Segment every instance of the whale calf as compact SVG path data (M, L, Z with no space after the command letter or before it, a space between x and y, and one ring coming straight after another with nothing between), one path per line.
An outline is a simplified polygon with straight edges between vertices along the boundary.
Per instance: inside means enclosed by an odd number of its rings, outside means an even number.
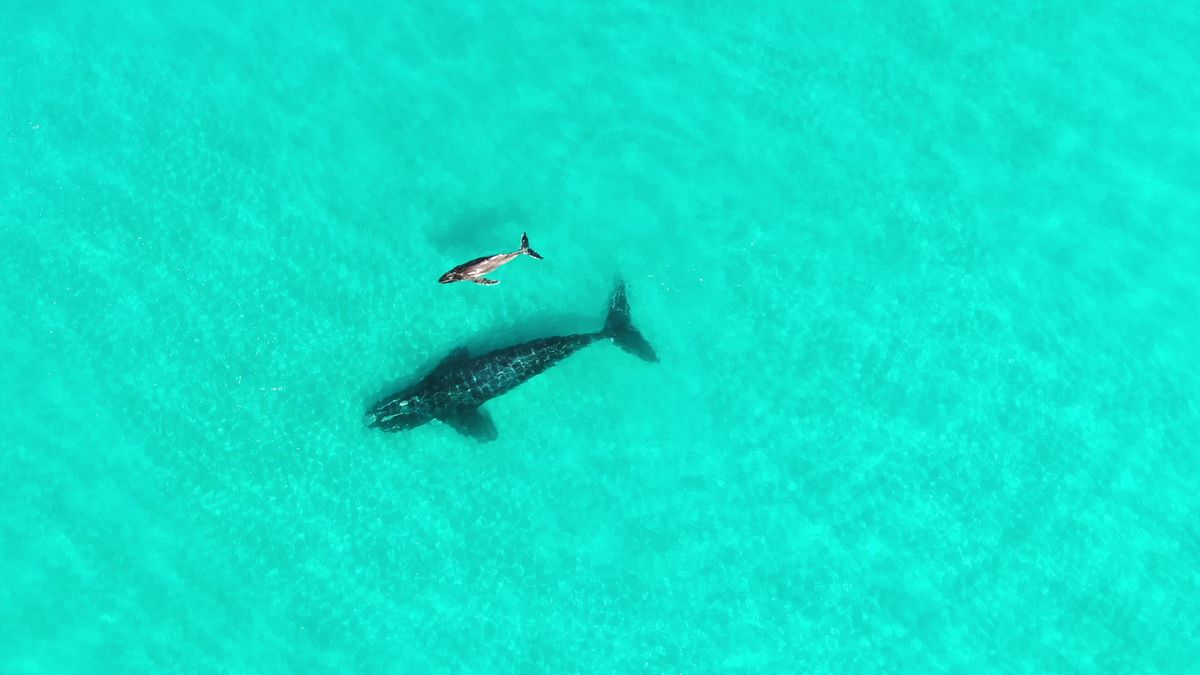
M444 274L440 278L438 282L444 284L467 280L483 285L492 285L500 283L499 280L486 278L485 275L510 262L521 255L528 255L536 259L543 259L541 255L529 247L527 235L523 232L520 247L517 251L481 257L459 265Z
M546 337L503 348L473 358L464 347L456 349L419 382L376 403L366 414L364 420L367 426L391 432L414 428L436 419L449 425L461 433L480 441L494 440L499 435L492 420L481 407L485 402L507 392L583 348L597 341L608 340L630 353L651 363L658 360L653 348L633 325L624 285L618 284L613 294L604 326L599 332Z

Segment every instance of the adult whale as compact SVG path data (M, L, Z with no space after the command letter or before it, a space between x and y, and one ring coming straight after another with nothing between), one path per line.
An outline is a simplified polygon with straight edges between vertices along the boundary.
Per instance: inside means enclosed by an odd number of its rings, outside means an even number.
M632 324L624 284L619 283L612 297L604 326L599 332L546 337L503 348L475 357L470 356L465 348L456 349L415 385L385 398L370 408L364 419L367 426L393 432L416 427L435 419L442 421L463 434L481 441L494 440L497 436L496 427L481 405L490 399L503 394L585 347L599 340L608 339L626 351L647 361L658 361L653 348Z

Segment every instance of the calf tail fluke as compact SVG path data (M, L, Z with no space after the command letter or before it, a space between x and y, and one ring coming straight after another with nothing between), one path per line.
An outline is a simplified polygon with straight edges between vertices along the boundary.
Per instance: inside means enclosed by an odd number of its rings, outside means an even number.
M610 302L609 312L601 335L612 339L615 344L624 350L647 361L656 362L658 358L652 346L634 326L632 321L624 284L619 282Z
M543 257L529 246L528 238L526 233L522 233L521 242L519 253L525 254L537 259L543 259Z

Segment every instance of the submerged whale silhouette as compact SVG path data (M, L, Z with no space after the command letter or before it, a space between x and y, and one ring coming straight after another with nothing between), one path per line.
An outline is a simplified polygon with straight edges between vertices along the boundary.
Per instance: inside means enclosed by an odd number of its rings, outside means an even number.
M500 349L472 358L463 347L456 349L415 385L385 398L374 405L366 414L364 422L370 427L392 432L416 427L435 419L442 421L463 434L481 441L494 440L498 434L492 419L479 407L490 399L505 393L583 348L601 339L608 339L626 351L647 361L658 361L653 348L632 324L624 284L618 284L612 297L604 327L598 332L546 337Z

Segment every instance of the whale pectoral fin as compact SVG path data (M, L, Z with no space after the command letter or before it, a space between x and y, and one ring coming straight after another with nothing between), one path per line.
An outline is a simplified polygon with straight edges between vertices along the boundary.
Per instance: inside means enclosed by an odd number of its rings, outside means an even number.
M495 440L498 436L498 432L491 417L479 408L460 412L438 418L460 433L481 442L487 442Z
M471 279L474 283L487 286L490 285L495 285L501 282L498 280L481 277Z

